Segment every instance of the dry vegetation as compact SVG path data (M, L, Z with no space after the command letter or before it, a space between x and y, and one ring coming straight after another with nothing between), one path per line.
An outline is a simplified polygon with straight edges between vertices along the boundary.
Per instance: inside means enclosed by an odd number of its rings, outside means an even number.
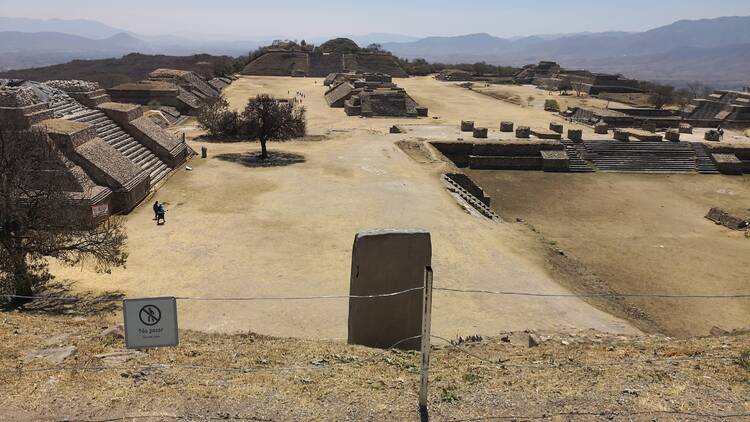
M91 314L74 318L36 313L5 313L0 320L0 413L8 420L96 420L129 416L154 416L138 420L163 420L170 416L184 416L187 420L224 419L281 420L319 419L338 420L416 420L419 354L413 352L383 351L328 342L272 338L253 334L215 335L182 330L180 348L135 352L127 364L101 355L124 353L122 339L112 336L100 337L100 332L120 319L112 314ZM435 338L431 367L430 413L434 420L516 416L550 418L556 415L577 415L577 420L597 420L606 417L616 420L708 420L707 415L749 415L750 374L747 357L741 352L750 350L750 335L681 340L660 337L622 337L587 331L568 335L540 336L544 341L540 347L526 348L528 334L518 333L461 345L462 351ZM75 345L79 351L61 365L69 370L55 370L55 365L39 360L23 364L27 352L52 345Z

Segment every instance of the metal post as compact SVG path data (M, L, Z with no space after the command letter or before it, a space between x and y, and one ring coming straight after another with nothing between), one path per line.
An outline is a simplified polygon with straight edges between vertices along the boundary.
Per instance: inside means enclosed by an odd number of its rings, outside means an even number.
M431 267L425 267L423 299L422 336L421 337L421 375L420 398L419 404L421 413L426 414L427 410L428 396L428 373L430 356L431 334L431 310L432 298L433 276L433 271Z

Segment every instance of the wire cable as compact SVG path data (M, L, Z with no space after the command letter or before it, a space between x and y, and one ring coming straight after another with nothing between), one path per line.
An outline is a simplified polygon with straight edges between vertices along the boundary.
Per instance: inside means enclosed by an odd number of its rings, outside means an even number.
M463 289L443 287L434 287L433 290L450 292L474 294L486 294L506 296L520 296L550 298L587 298L604 297L627 298L657 298L680 299L746 299L750 298L750 293L746 294L724 295L681 295L659 294L627 294L613 293L591 294L552 294L525 292L501 291L496 291L473 289Z

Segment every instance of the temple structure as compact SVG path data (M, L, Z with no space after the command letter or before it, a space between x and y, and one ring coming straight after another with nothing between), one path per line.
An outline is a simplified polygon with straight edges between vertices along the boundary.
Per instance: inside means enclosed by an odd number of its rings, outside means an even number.
M66 191L71 199L75 224L81 226L92 226L113 214L130 212L175 169L187 160L192 152L184 141L166 131L149 116L145 115L142 105L112 102L110 96L95 83L82 81L50 81L46 83L2 79L0 83L0 126L6 130L24 130L35 129L47 134L57 152L57 159L49 164L65 181Z
M707 127L728 126L737 126L746 127L750 126L750 92L733 91L719 90L704 98L693 100L686 108L682 110L682 117L695 126Z
M227 87L234 80L229 77L218 77L210 79L206 79L194 72L174 69L158 69L150 73L149 79L118 85L108 90L109 95L116 101L146 105L161 109L168 116L174 116L176 111L184 115L195 115L200 107L204 104L214 100L220 96L223 89Z
M402 117L421 117L429 115L426 107L422 107L402 88L393 83L390 75L379 73L368 73L350 72L348 73L333 73L327 76L323 84L329 88L324 95L330 107L344 108L347 115L352 116L360 115L367 117L379 116Z
M307 44L302 46L291 43L278 42L266 49L263 54L248 63L241 73L244 75L269 76L324 77L332 73L349 72L385 73L397 78L407 78L408 74L399 64L397 58L387 52L361 49L352 41L344 39L347 44L345 49L331 50L324 48L327 43L318 48Z
M596 95L602 93L638 93L642 91L637 80L628 79L618 74L595 73L585 70L575 70L565 69L555 62L543 61L535 65L527 65L514 76L514 82L524 84L532 84L544 89L553 90L573 90L591 95Z

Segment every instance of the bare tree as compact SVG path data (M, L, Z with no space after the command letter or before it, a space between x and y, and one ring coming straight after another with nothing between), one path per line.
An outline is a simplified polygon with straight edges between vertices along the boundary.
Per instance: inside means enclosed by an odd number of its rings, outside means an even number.
M0 131L0 289L16 296L32 296L37 283L44 282L49 257L69 265L76 265L90 260L97 271L108 272L114 267L123 266L127 258L124 248L126 236L120 221L112 219L93 228L81 223L78 217L81 204L65 188L70 163L62 157L42 129Z
M584 85L583 87L583 83L579 82L573 82L572 81L571 86L576 93L576 97L580 97L583 91Z
M284 140L304 136L306 132L305 108L296 106L290 102L279 101L268 95L263 94L251 99L240 117L241 133L246 136L257 138L261 144L261 159L266 159L268 155L266 143L270 140Z

